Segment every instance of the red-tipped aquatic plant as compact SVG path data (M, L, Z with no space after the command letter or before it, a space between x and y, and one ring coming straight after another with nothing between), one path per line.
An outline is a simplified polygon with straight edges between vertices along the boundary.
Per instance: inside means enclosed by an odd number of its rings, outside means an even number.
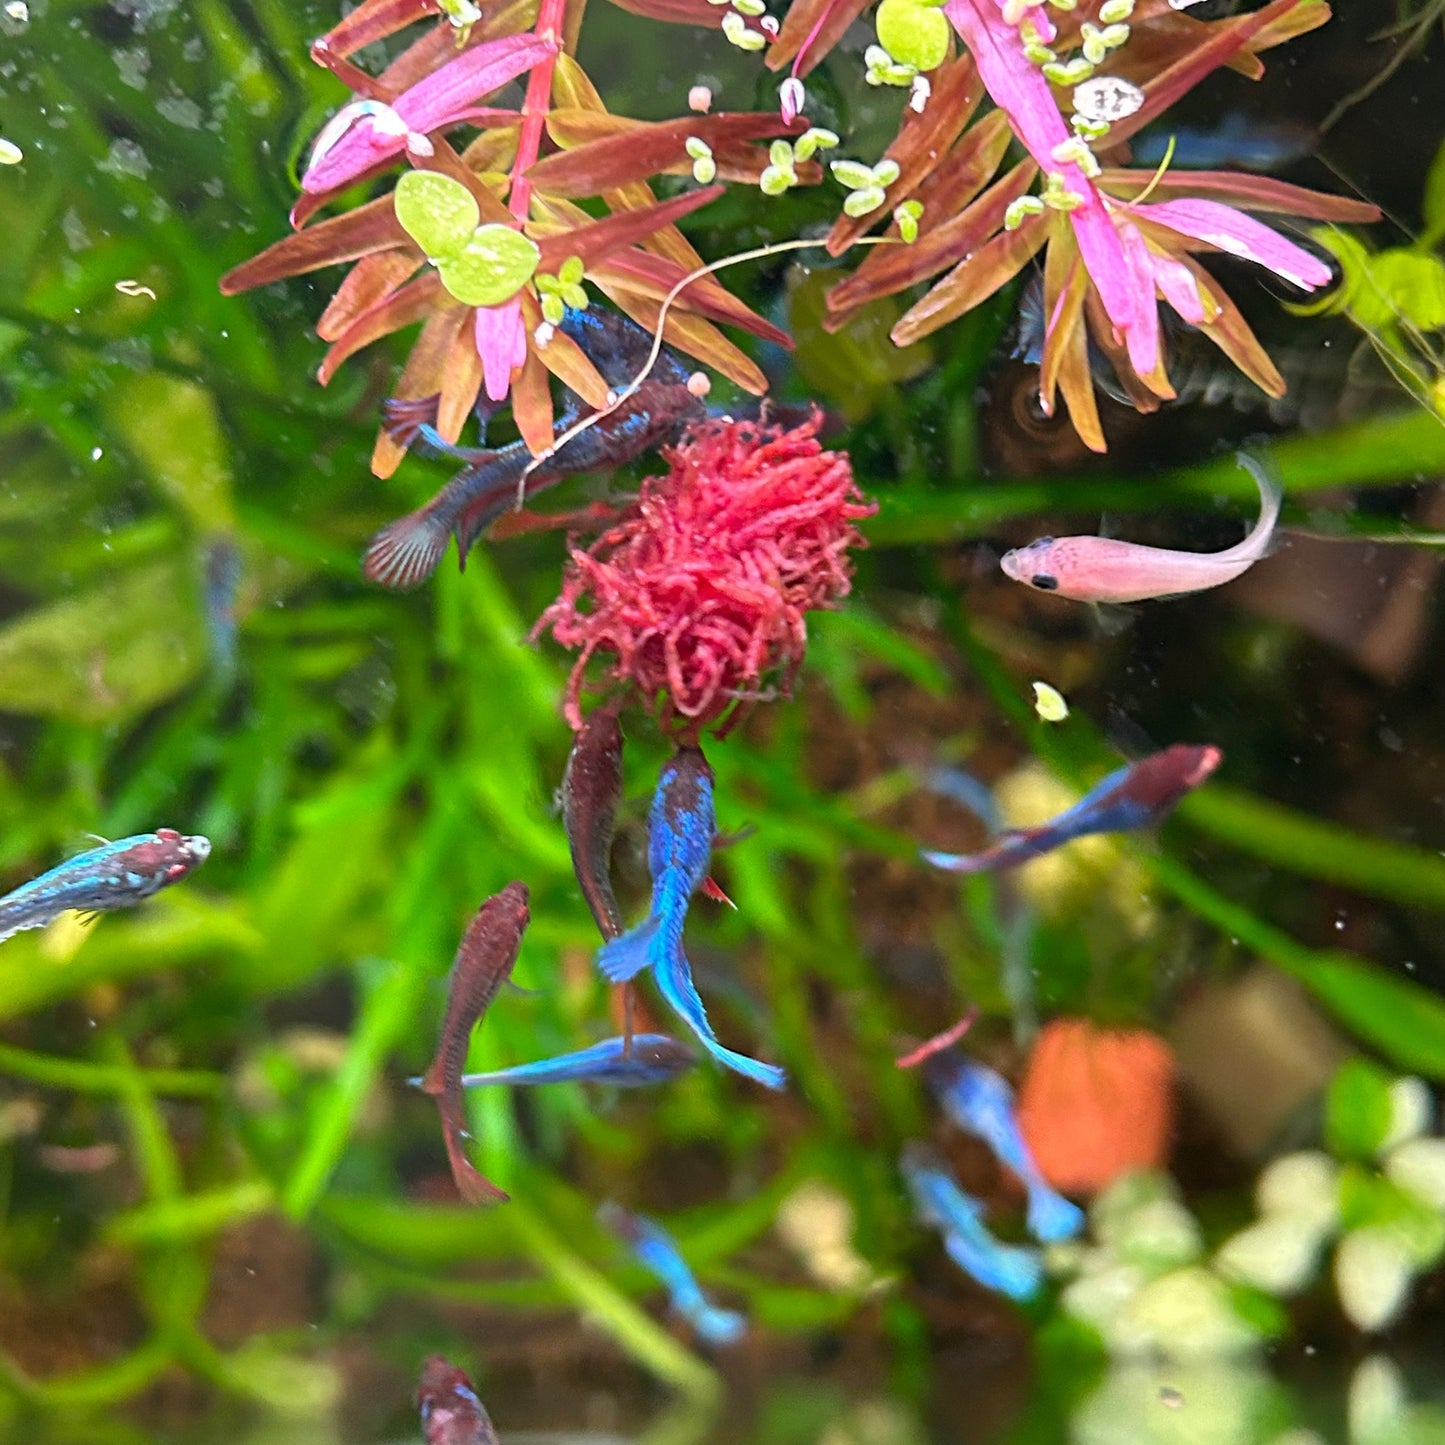
M826 298L836 326L870 301L946 273L897 323L891 335L901 345L917 341L985 300L1044 252L1044 335L1039 401L1050 415L1061 390L1078 434L1095 450L1105 449L1090 376L1089 339L1101 348L1139 411L1151 411L1175 394L1168 377L1158 308L1161 300L1203 333L1270 396L1282 396L1286 385L1237 308L1196 255L1225 252L1250 260L1306 291L1324 286L1332 274L1321 260L1246 213L1250 210L1332 221L1372 221L1380 215L1373 205L1326 196L1271 179L1220 172L1140 171L1117 166L1129 137L1220 66L1231 66L1253 77L1263 72L1256 53L1328 20L1323 0L1274 0L1252 13L1213 22L1197 21L1156 0L1050 0L950 0L941 8L967 53L946 63L939 51L926 104L909 116L885 158L892 179L860 219L840 218L828 242L839 253L891 205L899 233L917 234L915 245L875 251ZM996 181L1011 138L1021 143L1027 155ZM884 8L910 5L937 23L937 12L909 0L884 0ZM997 108L968 124L985 95Z
M554 330L563 305L586 306L589 283L644 327L657 324L660 296L701 262L674 223L723 193L709 184L658 203L645 178L698 171L688 148L703 145L722 179L756 181L768 164L767 152L752 142L803 128L773 113L708 115L658 125L612 116L570 53L581 13L580 0L543 0L530 27L527 7L506 5L480 13L469 5L413 0L368 0L312 46L313 58L334 72L356 95L318 135L291 218L297 230L224 276L221 289L233 293L341 262L355 263L318 322L318 333L332 345L319 371L324 384L352 354L390 333L423 323L395 394L402 401L437 396L436 429L453 443L482 392L492 404L509 398L518 429L534 453L550 446L554 427L549 372L594 408L604 404L609 388L580 347ZM668 341L757 394L767 387L762 372L711 323L721 320L787 346L789 338L708 277L690 286L665 323ZM419 19L438 23L374 77L347 57ZM312 226L316 211L404 160L412 169L393 191ZM382 430L373 453L373 471L389 476L405 454L402 444ZM526 77L520 110L489 104L501 87ZM460 151L449 137L462 125L478 132ZM606 213L596 217L577 202L599 198Z

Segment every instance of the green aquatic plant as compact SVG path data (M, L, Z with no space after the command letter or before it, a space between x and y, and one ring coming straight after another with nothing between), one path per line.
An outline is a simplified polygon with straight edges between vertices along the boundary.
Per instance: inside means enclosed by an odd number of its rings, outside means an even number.
M974 583L961 606L958 543L1060 509L1191 508L1250 488L1228 459L1137 477L1126 453L1108 476L987 477L973 396L1004 322L1002 294L907 355L875 344L903 310L881 305L842 363L818 321L824 270L783 298L779 262L735 275L740 305L773 319L788 306L815 361L807 390L859 417L846 439L860 483L881 502L847 609L811 616L800 706L760 715L713 752L725 828L758 830L717 862L738 914L697 910L696 961L725 1031L766 1031L797 1085L777 1102L696 1069L647 1109L571 1083L543 1091L477 1090L468 1101L482 1164L517 1197L485 1218L436 1201L444 1164L430 1111L402 1082L427 1063L454 941L479 898L525 868L536 916L504 1032L480 1031L469 1064L482 1072L555 1055L605 1030L606 992L587 966L597 940L550 803L570 739L557 711L566 659L524 645L530 623L555 596L561 548L529 536L404 601L366 590L355 568L366 537L448 474L420 456L385 486L366 474L376 409L404 355L386 340L337 371L325 392L303 383L325 354L303 324L324 304L303 277L223 300L216 278L273 239L287 205L284 157L300 153L341 95L332 73L305 62L306 38L336 21L331 6L106 6L103 26L56 0L13 43L21 74L3 118L25 161L2 172L8 243L0 257L0 522L0 860L8 887L78 848L87 829L116 837L180 819L216 844L203 873L133 914L11 939L0 951L0 1198L4 1211L0 1418L24 1439L136 1440L122 1408L172 1397L175 1376L291 1418L313 1440L338 1427L336 1360L358 1350L405 1361L545 1319L563 1374L570 1349L638 1370L700 1407L724 1395L723 1375L647 1313L642 1271L619 1271L591 1205L621 1179L651 1197L703 1282L742 1303L781 1359L818 1338L889 1342L901 1394L923 1395L941 1331L969 1283L931 1272L904 1218L889 1151L921 1128L918 1090L892 1067L900 1032L937 1028L976 994L984 1040L1011 1030L992 889L956 894L920 876L911 748L994 751L1004 772L1027 750L1075 789L1118 763L1089 720L1120 674L1047 672L1074 704L1068 720L1043 730L1027 698L1043 644ZM1041 936L1032 967L1099 1015L1168 1009L1160 979L1214 965L1228 938L1307 982L1340 1022L1400 1068L1445 1072L1439 999L1390 963L1406 953L1315 929L1343 889L1389 938L1445 903L1439 861L1386 795L1367 821L1311 771L1304 796L1270 770L1296 744L1289 705L1260 705L1224 611L1159 615L1160 634L1188 647L1220 718L1247 718L1226 782L1195 795L1160 841L1126 841L1113 867L1145 881L1154 924L1133 968L1062 925ZM1445 444L1433 417L1403 414L1281 443L1276 450L1294 518L1331 488L1383 489L1441 465ZM802 184L773 200L758 190L767 148L705 141L730 194L677 227L694 254L722 254L739 226L771 235L834 222L846 191ZM804 53L805 108L872 168L873 103L905 109L923 89L849 91L856 60ZM774 1224L781 1203L818 1180L847 1208L846 1273L792 1273ZM630 63L586 126L650 138L614 115L645 113L682 32L610 17L627 29ZM624 904L641 911L639 805L667 749L645 724L631 740L617 859ZM240 1244L325 1287L308 1296L264 1284L266 1309L245 1313L246 1277L227 1270ZM830 1403L840 1438L898 1438L913 1402L884 1413ZM541 317L552 277L606 300L561 244L531 277ZM656 187L692 195L691 116ZM828 1414L811 1397L775 1436L816 1444ZM446 290L390 203L399 258ZM206 585L221 540L234 549L234 588ZM1047 1380L1082 1394L1089 1370L1049 1360ZM785 25L770 59L807 39L816 9ZM709 57L751 66L707 21ZM743 337L737 355L760 372L777 360ZM950 211L933 199L915 219L924 238ZM861 222L903 226L892 195ZM222 1323L205 1302L222 1293L240 1303ZM781 400L802 399L797 378L779 370ZM53 1165L109 1159L85 1176Z
M1215 1265L1229 1276L1279 1296L1294 1295L1313 1282L1328 1248L1333 1247L1333 1273L1342 1312L1361 1331L1376 1332L1390 1326L1406 1307L1414 1282L1445 1258L1445 1139L1429 1132L1434 1105L1428 1088L1417 1078L1394 1078L1364 1060L1344 1064L1329 1087L1325 1133L1329 1150L1283 1156L1264 1170L1255 1193L1261 1219L1222 1244Z

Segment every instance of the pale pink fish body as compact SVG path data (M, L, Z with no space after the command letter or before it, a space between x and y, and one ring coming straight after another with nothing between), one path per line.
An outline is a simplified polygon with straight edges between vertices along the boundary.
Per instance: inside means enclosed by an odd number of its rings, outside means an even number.
M1234 547L1215 553L1196 553L1164 549L1097 536L1042 538L1004 555L1001 568L1013 580L1070 600L1097 603L1128 603L1196 592L1216 587L1235 579L1268 552L1282 501L1280 489L1251 458L1240 455L1239 461L1254 477L1261 495L1261 515L1247 536Z

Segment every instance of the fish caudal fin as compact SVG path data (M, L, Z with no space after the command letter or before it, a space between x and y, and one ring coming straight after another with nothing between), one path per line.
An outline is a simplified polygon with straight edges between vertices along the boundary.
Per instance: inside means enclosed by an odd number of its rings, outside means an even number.
M692 979L688 962L679 946L676 956L657 969L655 975L659 991L669 1005L686 1022L713 1057L726 1067L770 1089L780 1092L786 1085L786 1073L782 1068L764 1063L723 1046L717 1039Z
M420 585L433 573L445 550L451 533L451 523L430 504L389 525L373 538L363 557L362 570L367 580L392 590L409 590Z
M981 1241L974 1241L946 1231L944 1235L945 1250L959 1267L983 1285L1021 1304L1036 1295L1043 1283L1044 1273L1042 1259L1036 1250L1000 1243L985 1232Z
M598 967L609 982L616 984L628 982L652 964L650 950L660 924L658 917L652 916L629 932L605 944L598 954Z
M448 1160L454 1182L463 1199L469 1203L483 1205L505 1202L511 1197L479 1172L466 1156L463 1144L463 1130L461 1096L459 1090L454 1094L444 1094L438 1097L439 1110Z
M691 1318L692 1325L699 1338L709 1345L716 1347L734 1344L745 1334L748 1320L740 1313L715 1306L708 1305L694 1313Z
M1069 1200L1044 1185L1030 1191L1027 1212L1027 1226L1033 1237L1042 1243L1054 1243L1073 1239L1083 1231L1085 1224L1085 1213Z

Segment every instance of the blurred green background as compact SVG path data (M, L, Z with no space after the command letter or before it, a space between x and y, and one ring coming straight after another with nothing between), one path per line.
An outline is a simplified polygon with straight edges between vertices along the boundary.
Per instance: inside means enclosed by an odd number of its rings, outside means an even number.
M320 0L36 0L0 13L0 131L25 154L0 179L0 876L15 884L100 835L174 826L214 841L203 872L132 913L12 939L0 949L0 1421L18 1440L352 1442L416 1437L409 1397L422 1353L440 1348L470 1367L505 1439L533 1427L667 1442L1153 1439L1133 1415L1155 1383L1105 1374L1100 1352L1041 1305L1031 1318L977 1292L913 1224L893 1166L900 1142L930 1128L928 1100L891 1062L902 1036L935 1032L975 1001L995 1060L1017 1063L1035 1018L1061 1013L1170 1030L1190 1002L1263 964L1301 987L1289 996L1334 1042L1435 1081L1445 1078L1445 827L1437 566L1445 428L1429 404L1438 328L1394 309L1368 319L1382 348L1410 347L1417 390L1357 391L1375 353L1347 318L1295 319L1256 286L1249 310L1283 351L1339 350L1307 429L1231 406L1108 416L1114 450L1099 461L1031 412L1002 342L1016 299L1007 295L903 357L887 346L885 313L830 339L817 328L826 273L783 261L732 273L735 288L799 335L794 356L759 350L783 401L818 400L879 508L846 610L816 619L802 690L712 749L723 830L756 827L717 864L738 912L695 907L689 946L721 1032L789 1070L790 1092L767 1099L708 1066L669 1088L621 1099L571 1086L470 1099L478 1162L515 1200L489 1213L454 1204L431 1102L404 1085L431 1057L455 940L478 901L517 876L533 889L533 917L516 978L472 1043L472 1067L498 1067L587 1043L613 1030L553 799L570 739L557 708L568 659L524 639L558 585L560 536L486 546L409 597L369 590L356 565L363 541L445 481L446 470L411 459L386 483L368 474L369 443L401 351L374 347L321 390L313 323L334 280L324 274L225 301L216 278L285 230L297 158L342 91L305 53L336 13ZM1032 754L1074 786L1153 744L1218 742L1228 761L1163 834L1121 842L1137 895L1129 910L1087 885L1034 920L1030 972L1004 977L1013 899L923 873L915 849L968 836L914 781L920 766L964 761L991 780ZM1138 611L1118 634L1001 579L997 553L1041 533L1096 529L1101 511L1129 537L1203 548L1232 542L1255 493L1229 448L1259 437L1287 488L1286 523L1310 534L1257 586ZM1435 28L1417 53L1331 134L1332 165L1395 215L1374 246L1438 242L1445 206ZM733 108L772 104L773 82L723 42L648 24L595 0L581 53L615 111L674 114L699 78ZM1166 1439L1275 1439L1297 1418L1343 1439L1343 1380L1364 1346L1317 1296L1275 1356L1288 1389L1252 1366L1198 1388L1250 1406L1234 1424ZM753 1339L721 1360L702 1359L591 1215L611 1195L668 1219L705 1282L752 1315ZM1244 1148L1188 1092L1175 1170L1202 1217L1237 1224L1265 1146L1309 1138L1317 1102ZM1306 39L1260 93L1262 113L1310 123L1387 57L1357 15ZM778 1206L811 1180L846 1201L876 1290L821 1284L777 1236ZM734 193L688 228L706 257L821 224L839 197L794 192L778 203ZM881 151L900 97L869 92L846 48L809 87L857 154ZM618 882L632 910L645 899L645 805L667 744L631 718ZM1445 1308L1437 1276L1395 1340L1426 1393ZM207 627L204 578L230 548L240 560L234 659ZM1067 692L1074 716L1046 729L1028 702L1036 676ZM1196 120L1237 106L1243 82L1222 76Z

